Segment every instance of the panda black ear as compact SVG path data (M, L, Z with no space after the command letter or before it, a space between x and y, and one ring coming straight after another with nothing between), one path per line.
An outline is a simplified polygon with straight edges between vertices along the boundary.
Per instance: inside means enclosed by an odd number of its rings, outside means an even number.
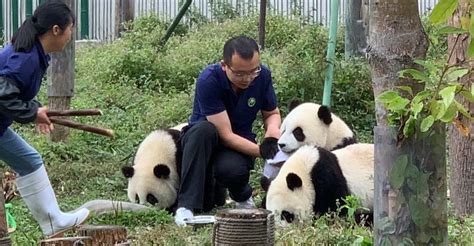
M291 111L295 108L302 103L299 99L293 98L295 99L292 99L288 105L289 112L290 111Z
M170 172L170 168L169 170L168 166L161 164L159 164L155 166L153 170L155 176L160 179L165 179L169 178Z
M332 123L332 117L330 109L326 106L322 105L319 108L318 112L318 116L320 120L322 120L326 125L330 125L328 124Z
M302 181L300 177L297 174L293 173L289 173L286 178L288 188L293 191L295 188L299 188L302 187Z
M130 166L123 166L121 170L123 175L127 178L131 178L134 174L134 168Z

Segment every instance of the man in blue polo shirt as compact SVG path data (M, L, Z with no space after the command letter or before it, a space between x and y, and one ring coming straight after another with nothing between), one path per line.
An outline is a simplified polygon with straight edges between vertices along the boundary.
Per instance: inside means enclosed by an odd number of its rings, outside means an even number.
M250 170L254 167L255 157L272 158L278 150L277 141L280 135L279 128L281 123L281 119L273 86L270 70L261 64L258 45L253 39L243 36L239 36L230 39L225 43L223 52L224 60L217 64L210 65L204 69L197 80L193 110L188 126L183 132L181 139L183 151L180 188L178 194L178 208L176 212L175 221L178 225L185 225L186 221L192 218L194 210L207 210L216 205L223 205L225 201L225 189L223 193L221 188L228 189L230 197L236 202L236 208L253 208L252 189L248 183ZM258 112L262 112L265 128L265 138L262 144L258 145L255 140L256 136L252 131L252 125L256 118Z

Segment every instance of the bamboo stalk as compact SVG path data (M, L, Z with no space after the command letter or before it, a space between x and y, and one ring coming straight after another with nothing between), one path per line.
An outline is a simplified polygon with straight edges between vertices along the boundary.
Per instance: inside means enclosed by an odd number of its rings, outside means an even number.
M55 118L50 118L51 122L55 124L66 126L72 128L90 132L110 137L114 137L114 131L110 129L106 129L83 124L81 123L75 122L71 120Z
M49 117L56 116L87 116L102 115L102 111L98 109L84 109L80 110L51 110L47 112L47 114Z

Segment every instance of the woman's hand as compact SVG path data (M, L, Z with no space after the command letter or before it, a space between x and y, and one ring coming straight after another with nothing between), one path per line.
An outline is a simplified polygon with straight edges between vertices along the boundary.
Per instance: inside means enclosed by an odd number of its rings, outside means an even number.
M37 112L35 122L37 131L43 134L47 134L51 132L54 128L54 127L49 118L47 115L48 110L47 107L40 107Z

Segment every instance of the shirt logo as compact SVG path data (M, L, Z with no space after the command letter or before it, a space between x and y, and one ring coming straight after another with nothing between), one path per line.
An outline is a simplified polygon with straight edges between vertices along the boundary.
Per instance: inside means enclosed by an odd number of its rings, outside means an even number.
M248 100L248 106L250 107L254 107L256 103L256 99L254 97L250 97Z

